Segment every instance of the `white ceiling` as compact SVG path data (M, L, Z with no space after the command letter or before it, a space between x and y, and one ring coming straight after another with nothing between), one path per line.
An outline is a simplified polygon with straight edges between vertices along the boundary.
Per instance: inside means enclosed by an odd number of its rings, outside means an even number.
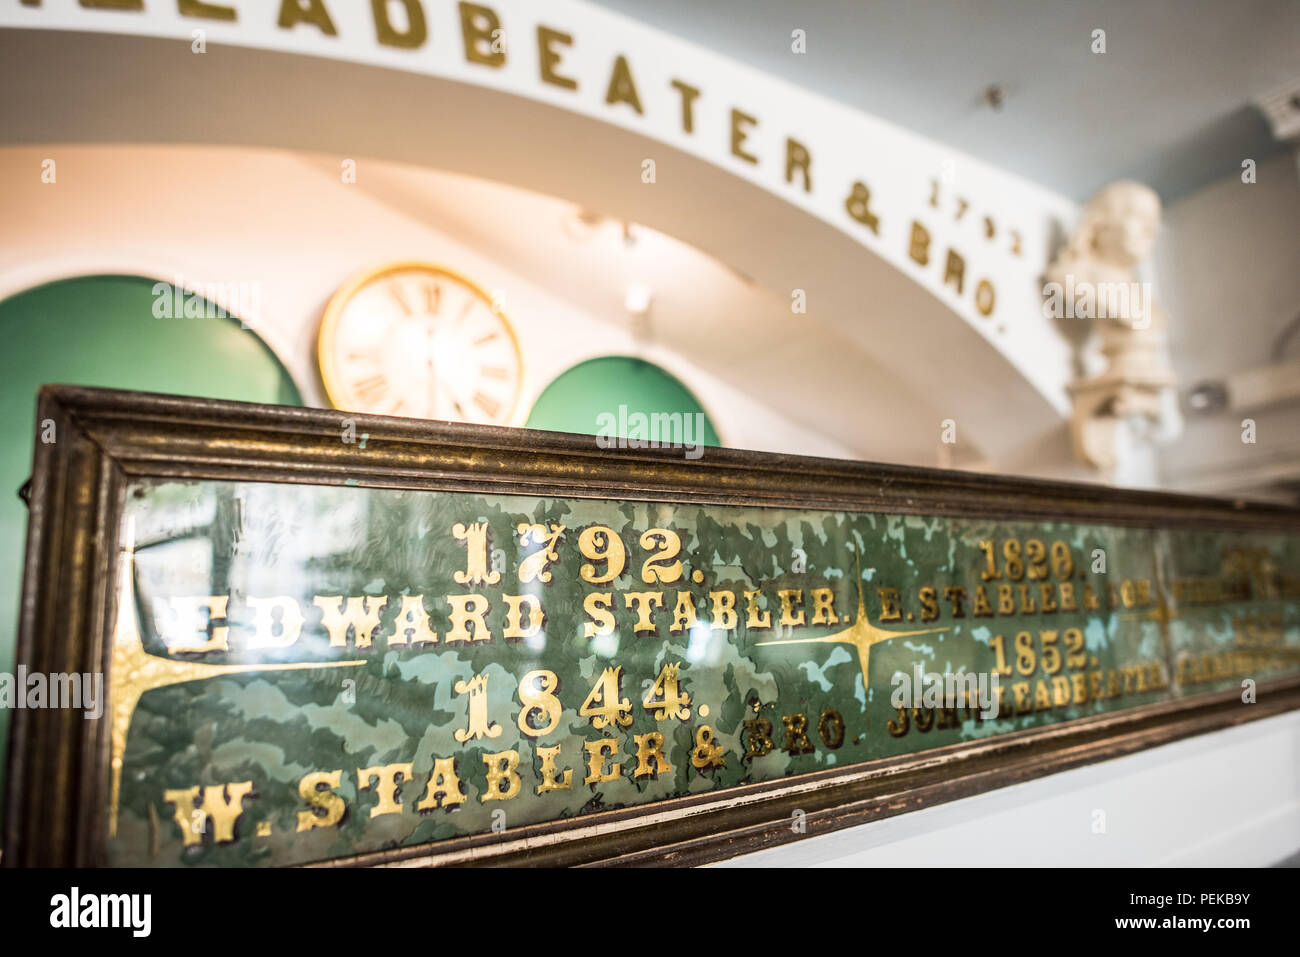
M1239 170L1243 157L1261 159L1280 150L1252 99L1300 75L1300 3L1290 0L1092 0L1088 4L1023 0L809 0L797 3L779 0L593 0L603 6L970 153L1080 200L1108 181L1128 176L1151 184L1168 200ZM1006 85L1004 108L996 112L982 102L982 91L995 82ZM791 30L806 30L807 54L791 53ZM1093 29L1106 30L1106 54L1090 50Z

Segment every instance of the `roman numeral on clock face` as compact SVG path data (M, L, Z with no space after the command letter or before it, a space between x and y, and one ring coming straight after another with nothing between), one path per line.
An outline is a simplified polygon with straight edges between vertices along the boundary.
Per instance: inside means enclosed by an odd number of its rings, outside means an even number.
M440 312L441 300L441 286L434 282L424 283L422 287L425 306L425 312L430 315L435 315Z
M387 381L383 375L377 374L355 382L353 386L356 395L363 401L369 404L373 404L379 401L387 392Z

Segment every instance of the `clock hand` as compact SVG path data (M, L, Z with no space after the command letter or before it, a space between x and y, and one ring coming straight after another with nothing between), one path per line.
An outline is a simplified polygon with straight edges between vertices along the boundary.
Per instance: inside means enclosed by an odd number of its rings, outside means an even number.
M454 322L458 329L473 307L475 303L475 299L471 298L466 301L466 302L464 307L457 316Z
M456 411L460 419L468 421L468 417L457 398L439 381L439 386L443 386L443 390L447 395Z

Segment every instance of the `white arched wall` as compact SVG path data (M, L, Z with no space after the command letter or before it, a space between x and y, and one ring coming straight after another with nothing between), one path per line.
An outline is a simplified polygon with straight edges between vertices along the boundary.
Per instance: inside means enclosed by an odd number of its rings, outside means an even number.
M327 406L316 369L316 335L325 302L350 272L381 262L414 257L456 265L491 288L503 290L526 357L519 423L545 385L576 362L606 354L635 354L672 370L708 409L724 441L742 447L842 457L851 451L830 437L806 428L665 346L636 341L626 329L601 320L464 243L459 237L438 231L360 190L336 194L316 164L276 151L184 147L68 147L58 189L51 190L20 172L37 162L41 152L24 148L0 149L0 181L11 184L0 193L11 218L0 226L0 300L38 285L75 276L106 274L138 275L195 289L242 320L277 353L307 404ZM257 285L259 314L249 316L223 293L221 282ZM137 180L148 184L143 193L134 192ZM348 237L344 244L331 239L331 233ZM177 228L186 232L183 243L175 238ZM196 196L202 183L213 190ZM336 196L327 206L321 195Z
M0 23L112 31L99 37L45 28L0 34L0 74L8 91L2 131L7 143L232 143L304 149L357 160L359 179L372 156L467 173L527 188L647 225L699 247L787 299L796 288L880 369L905 370L908 378L924 378L933 419L955 417L978 459L996 462L1061 430L1070 348L1041 316L1037 279L1058 219L1072 215L1073 205L1053 194L887 125L802 93L679 41L642 28L577 2L548 5L545 21L576 36L563 69L584 80L576 93L538 82L535 47L520 39L503 71L465 63L454 4L427 4L431 32L426 56L377 46L365 5L334 5L339 38L319 38L308 25L284 32L254 18L247 3L236 25L206 22L207 53L193 54L188 39L194 23L164 3L150 3L146 14L81 8L52 0L39 8L5 8ZM603 101L611 57L626 52L645 104L645 115ZM786 137L798 137L813 153L814 190L786 183L780 155ZM765 159L754 166L731 155L725 118L732 106L750 108L760 121L743 147ZM667 78L681 75L703 88L694 133L679 130L681 105ZM845 213L846 189L858 178L871 185L877 235ZM538 17L520 3L493 4L511 35L529 38ZM925 267L907 254L914 221L932 235ZM989 317L975 308L974 287L985 276L996 289L996 307ZM949 247L965 261L963 292L942 280ZM653 186L640 180L646 158L657 163ZM985 239L985 214L995 222L996 239ZM1013 227L1019 235L1020 256L1009 254ZM953 206L960 198L970 209L960 222ZM873 410L875 415L907 415L903 408ZM334 59L284 53L284 48ZM853 377L851 365L832 374Z

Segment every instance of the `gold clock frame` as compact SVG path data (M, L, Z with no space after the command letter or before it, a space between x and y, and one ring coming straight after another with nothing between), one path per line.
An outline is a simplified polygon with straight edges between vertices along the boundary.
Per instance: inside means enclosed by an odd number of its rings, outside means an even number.
M460 272L440 264L422 260L397 260L355 272L332 294L323 312L317 335L317 365L326 398L333 408L340 409L339 398L343 392L331 360L336 339L338 323L346 306L360 289L388 275L416 270L441 275L466 287L489 306L505 327L517 361L518 385L509 413L502 424L516 427L522 403L526 373L523 352L512 320L504 311L494 305L492 297L483 287ZM352 409L347 411L368 414L363 410Z

